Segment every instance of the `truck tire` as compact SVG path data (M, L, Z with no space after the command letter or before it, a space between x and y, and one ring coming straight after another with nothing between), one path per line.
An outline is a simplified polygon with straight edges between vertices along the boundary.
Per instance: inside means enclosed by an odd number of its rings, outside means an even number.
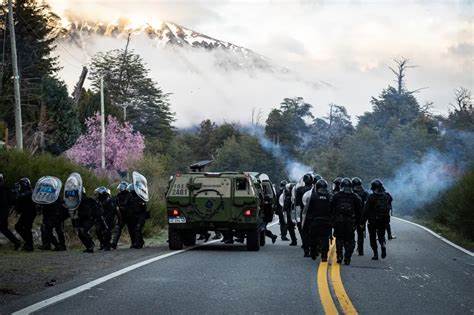
M266 243L265 232L264 230L260 232L260 243L259 241L261 248L263 245L264 247Z
M251 230L247 232L247 243L246 243L248 252L249 251L258 251L260 248L260 233L257 229L255 230Z
M169 229L168 233L169 237L169 249L172 250L179 250L183 249L183 242L180 234L179 231L178 231L174 229Z
M187 246L192 246L196 245L196 235L194 232L190 231L191 232L186 232L182 234L183 242L184 245Z

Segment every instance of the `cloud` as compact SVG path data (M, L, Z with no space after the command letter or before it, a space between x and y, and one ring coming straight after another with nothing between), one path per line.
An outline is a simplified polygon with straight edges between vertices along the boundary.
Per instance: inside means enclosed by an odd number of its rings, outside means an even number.
M293 54L300 55L304 55L306 52L305 46L303 42L292 37L288 35L282 34L280 34L270 39L269 44L270 46L275 48L276 49Z
M450 53L451 53L458 56L470 58L472 59L474 56L474 43L462 42L464 43L459 43L452 46L448 49Z

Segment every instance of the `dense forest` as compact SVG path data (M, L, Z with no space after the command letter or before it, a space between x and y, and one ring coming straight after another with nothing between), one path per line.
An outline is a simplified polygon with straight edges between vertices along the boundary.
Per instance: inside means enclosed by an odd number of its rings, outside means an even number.
M371 110L358 117L350 117L350 104L328 104L326 116L316 118L312 112L314 105L306 102L302 97L290 95L274 106L265 119L246 124L228 122L222 123L205 120L196 126L183 130L174 127L175 116L168 95L150 75L150 70L138 52L129 49L105 51L94 56L88 66L91 85L87 88L77 87L71 96L65 84L58 76L59 64L53 53L62 30L58 18L46 4L31 0L17 0L14 11L17 18L16 31L21 82L23 119L26 151L30 154L46 153L55 156L67 157L107 179L111 183L118 181L133 169L139 169L149 177L155 196L151 206L162 210L162 195L168 176L178 171L185 171L192 162L204 159L213 159L212 170L258 171L268 173L275 183L284 179L296 180L305 172L314 170L330 181L337 176L360 176L366 185L374 178L381 178L394 196L396 213L410 215L418 213L444 224L458 228L461 218L473 225L473 211L467 211L472 203L466 203L458 210L459 216L446 214L446 207L454 207L458 190L450 193L451 189L464 189L460 182L467 183L469 189L460 194L464 200L472 199L473 190L472 181L474 146L474 113L471 92L462 86L453 92L453 104L444 104L450 108L448 116L433 115L430 103L420 104L416 90L409 89L407 77L411 68L409 59L401 58L393 61L394 84L387 82L387 88L375 92L370 102ZM6 141L10 147L14 147L13 89L10 53L10 43L4 34L10 30L4 23L7 10L4 4L0 6L0 47L4 47L0 72L0 128L3 134L8 129ZM105 173L94 160L86 157L100 153L83 150L95 146L93 137L96 133L95 116L100 106L100 82L103 78L105 89L105 109L108 116L108 130L122 138L108 134L107 169ZM143 145L125 145L137 139L143 139ZM416 211L437 202L432 211ZM461 233L473 240L472 229ZM444 192L448 201L437 201ZM23 177L29 174L10 174ZM157 224L162 224L162 219L156 219ZM31 173L33 178L42 174Z

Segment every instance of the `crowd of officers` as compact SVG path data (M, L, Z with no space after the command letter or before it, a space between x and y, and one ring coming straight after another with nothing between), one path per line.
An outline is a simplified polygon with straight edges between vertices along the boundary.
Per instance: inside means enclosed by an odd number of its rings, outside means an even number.
M93 253L95 246L91 232L94 226L100 245L100 250L116 249L123 229L126 225L131 239L131 248L141 249L144 245L143 234L143 229L146 219L150 217L145 202L137 196L133 185L122 181L117 188L118 193L113 197L109 189L105 187L98 187L94 192L94 197L88 196L82 187L82 199L78 208L72 212L67 209L61 196L54 203L43 205L35 204L32 199L33 190L29 178L22 178L16 183L13 188L7 187L3 174L0 173L0 232L13 243L16 250L34 251L33 236L33 223L37 215L42 215L41 234L41 245L39 249L44 250L65 251L66 247L64 228L64 223L67 219L71 218L74 229L85 248L84 252ZM10 229L8 224L9 216L15 212L19 217L14 228L23 240L18 239Z
M390 227L390 218L392 207L392 197L385 189L381 180L376 179L371 182L371 194L363 188L362 180L356 177L352 179L339 177L334 180L332 190L329 186L327 181L317 174L305 174L302 179L302 183L298 185L284 181L280 182L280 190L278 194L281 201L277 213L279 217L282 240L289 241L286 234L290 234L291 241L290 246L296 246L297 242L295 230L299 231L305 256L315 259L320 255L323 262L327 261L330 244L334 238L336 243L337 263L350 264L352 255L356 246L355 234L357 233L357 251L360 256L364 255L364 240L367 225L369 233L370 245L373 252L372 260L378 260L380 246L381 258L386 258L387 252L385 234L388 233L388 239L393 239Z

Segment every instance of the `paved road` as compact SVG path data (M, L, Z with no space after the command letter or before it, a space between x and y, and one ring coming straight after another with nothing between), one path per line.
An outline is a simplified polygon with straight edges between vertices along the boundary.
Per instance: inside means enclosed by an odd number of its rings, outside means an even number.
M320 262L302 257L301 248L290 247L284 241L274 245L267 245L258 252L247 252L244 246L225 246L218 243L204 246L160 260L112 279L97 286L42 309L37 313L46 314L241 314L253 313L274 314L324 314L319 292L317 274ZM474 258L444 243L420 228L394 219L393 229L398 238L389 243L388 259L375 262L371 261L369 250L364 257L354 257L352 266L341 266L342 283L355 309L361 314L474 314ZM343 309L337 300L335 289L331 289L333 299L341 314Z

